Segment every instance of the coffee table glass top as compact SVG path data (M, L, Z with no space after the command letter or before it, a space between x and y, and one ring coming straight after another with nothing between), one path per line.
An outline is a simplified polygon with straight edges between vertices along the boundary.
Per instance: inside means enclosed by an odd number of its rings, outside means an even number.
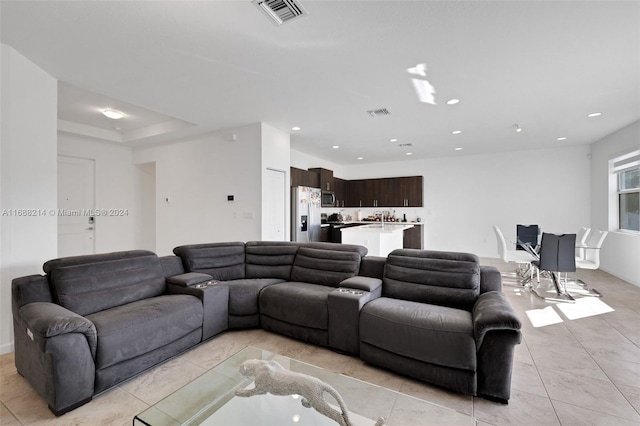
M253 347L246 347L237 353L135 417L134 425L172 426L179 425L256 426L279 426L292 425L335 426L337 423L310 408L303 407L299 396L276 396L269 394L243 398L235 395L235 390L254 387L253 382L239 373L240 364L249 359L274 360L289 370L313 376L329 384L337 390L343 398L349 411L349 416L354 426L373 426L379 417L384 417L390 426L430 424L447 425L475 425L474 419L468 415L382 387ZM337 403L326 393L324 398L337 409Z

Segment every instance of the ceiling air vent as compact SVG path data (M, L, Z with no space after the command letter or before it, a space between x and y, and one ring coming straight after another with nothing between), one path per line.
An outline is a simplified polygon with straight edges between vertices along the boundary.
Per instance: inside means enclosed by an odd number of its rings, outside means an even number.
M392 114L385 108L379 108L381 109L370 110L366 112L372 117L383 116Z
M281 25L286 22L305 15L306 13L299 4L292 0L253 0L253 3L260 9L277 25Z

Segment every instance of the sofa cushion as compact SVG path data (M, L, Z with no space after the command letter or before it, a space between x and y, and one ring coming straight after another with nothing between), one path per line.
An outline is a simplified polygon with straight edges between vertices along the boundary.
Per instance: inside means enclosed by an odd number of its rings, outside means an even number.
M476 371L476 347L471 313L465 310L387 298L383 297L369 302L363 307L360 317L360 340L381 349L409 358L437 365Z
M96 358L96 369L104 368L149 352L168 344L202 327L203 319L203 310L201 301L196 297L188 295L164 295L143 300L101 311L86 317L93 322L97 330L98 342Z
M136 301L163 294L166 289L163 269L157 256L150 252L139 252L135 255L122 257L97 255L81 256L58 262L54 261L45 263L45 269L48 273L53 295L56 301L62 306L82 316Z
M177 247L173 249L174 253L182 258L183 265L186 272L197 272L207 274L212 276L214 280L225 281L245 278L245 250L243 242L230 242L228 243L215 243L186 245Z
M300 282L286 282L267 287L261 293L259 301L260 305L260 314L288 323L311 328L328 330L328 295L336 289L332 287Z
M366 248L358 246L324 243L316 243L307 245L301 246L296 255L291 274L291 281L303 282L334 287L338 287L341 281L358 274L361 259L366 253Z
M390 252L385 266L383 280L383 296L392 298L459 308L470 311L479 295L480 287L480 267L478 257L473 254L403 249Z
M245 246L246 278L278 278L286 281L290 281L292 266L300 244L289 242L268 242L258 241L256 242L247 242Z
M248 279L225 281L229 288L229 315L241 316L258 314L258 296L262 289L270 285L283 282L281 279L273 278L275 279Z

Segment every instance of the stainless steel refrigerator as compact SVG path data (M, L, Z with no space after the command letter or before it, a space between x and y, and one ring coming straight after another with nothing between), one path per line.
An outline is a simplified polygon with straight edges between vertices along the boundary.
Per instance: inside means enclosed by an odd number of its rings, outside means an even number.
M292 218L291 222L292 226L291 239L298 242L311 242L320 241L321 221L321 190L318 188L300 186L298 187L293 187L291 200L292 210Z

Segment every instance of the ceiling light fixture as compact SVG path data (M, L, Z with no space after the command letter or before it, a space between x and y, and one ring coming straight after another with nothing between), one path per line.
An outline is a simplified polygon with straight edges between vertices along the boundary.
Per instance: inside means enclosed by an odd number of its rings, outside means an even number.
M559 137L558 136L557 141L563 141L567 139L567 137Z
M457 134L461 134L462 132L460 130L459 130L452 131L452 134L457 135Z
M297 126L296 126L292 127L293 132L294 131L298 131L302 129L301 128Z
M522 132L522 128L517 124L513 125L515 126L515 131L518 133Z
M412 152L408 152L404 155L410 156L413 155Z
M590 118L601 116L599 115L603 115L602 114L601 112L593 112L595 113L591 113L586 116Z
M357 160L362 160L365 158L363 157L357 157Z
M122 112L117 110L109 109L103 109L102 114L111 119L117 120L122 118L126 115Z
M393 143L393 142L397 142L399 140L395 138L391 138L393 139L388 140Z
M447 105L454 105L460 102L459 99L454 99L456 98L452 99L451 99L446 102Z
M334 149L338 149L341 147L337 145L335 145L331 147Z
M455 151L460 151L464 148L458 147L457 147L456 146Z

